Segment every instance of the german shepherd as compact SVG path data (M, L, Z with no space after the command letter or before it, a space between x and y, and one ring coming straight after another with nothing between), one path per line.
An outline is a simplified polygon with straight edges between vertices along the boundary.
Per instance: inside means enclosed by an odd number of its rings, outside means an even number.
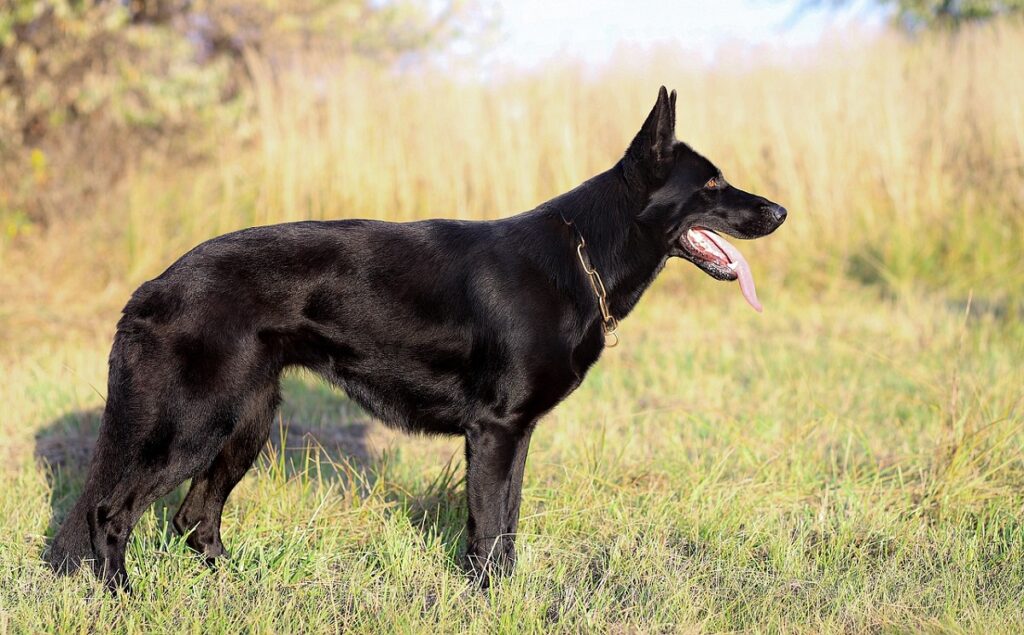
M109 360L108 397L84 490L56 536L46 559L58 572L72 572L87 560L111 589L128 588L125 552L130 533L146 508L189 478L192 485L172 524L208 562L227 554L219 534L224 503L267 441L280 396L279 379L284 368L302 366L322 375L382 422L407 431L465 436L468 566L481 585L513 569L523 473L531 434L539 419L577 388L606 345L616 343L615 324L629 313L671 256L688 260L717 280L736 281L753 308L760 309L748 263L720 234L748 240L772 233L787 217L783 206L731 186L716 166L674 136L676 93L660 89L656 104L622 158L612 168L528 212L488 223L440 220L400 223L354 220L300 222L245 229L203 242L133 293L118 324Z

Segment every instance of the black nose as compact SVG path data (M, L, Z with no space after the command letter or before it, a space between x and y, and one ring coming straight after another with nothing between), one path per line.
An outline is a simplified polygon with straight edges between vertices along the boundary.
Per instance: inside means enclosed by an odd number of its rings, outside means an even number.
M786 209L780 205L776 204L770 204L765 207L765 210L777 224L781 224L787 217L788 213Z

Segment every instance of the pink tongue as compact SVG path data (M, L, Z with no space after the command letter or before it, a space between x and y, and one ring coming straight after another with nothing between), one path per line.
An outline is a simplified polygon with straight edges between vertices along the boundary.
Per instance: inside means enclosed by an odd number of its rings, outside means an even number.
M702 231L703 235L709 239L725 253L730 261L735 267L742 294L747 301L756 311L761 312L763 308L757 297L753 278L749 264L738 250L716 233L709 231Z

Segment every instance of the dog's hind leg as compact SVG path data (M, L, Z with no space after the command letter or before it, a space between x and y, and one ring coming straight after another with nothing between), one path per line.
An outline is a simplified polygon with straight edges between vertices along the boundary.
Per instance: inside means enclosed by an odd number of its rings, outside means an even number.
M469 431L466 437L468 521L468 561L473 573L485 588L492 577L510 574L515 564L515 534L518 522L523 474L532 429L510 431L495 427Z
M218 455L207 469L193 479L189 492L173 520L174 527L180 533L187 536L186 542L195 551L205 556L208 563L221 556L227 556L220 534L221 517L225 502L233 489L246 473L268 439L274 414L279 402L279 389L275 380L247 399L237 426Z
M174 417L159 417L154 424L139 426L146 433L134 434L122 447L135 450L119 457L121 468L119 477L107 487L83 495L96 502L88 509L87 518L92 547L95 557L94 568L110 587L127 587L125 552L130 533L142 514L151 504L189 478L209 467L226 442L235 425L237 409L232 407L210 408L209 404L198 402L191 405ZM102 437L97 444L110 447L110 441Z

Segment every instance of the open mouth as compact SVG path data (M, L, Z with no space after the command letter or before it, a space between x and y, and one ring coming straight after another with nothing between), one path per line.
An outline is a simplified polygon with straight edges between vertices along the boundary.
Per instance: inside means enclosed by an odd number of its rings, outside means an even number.
M762 311L762 306L757 297L753 278L749 264L740 252L717 233L709 229L698 227L694 227L687 230L678 240L691 260L713 277L723 280L739 280L741 292L748 303L758 312Z

